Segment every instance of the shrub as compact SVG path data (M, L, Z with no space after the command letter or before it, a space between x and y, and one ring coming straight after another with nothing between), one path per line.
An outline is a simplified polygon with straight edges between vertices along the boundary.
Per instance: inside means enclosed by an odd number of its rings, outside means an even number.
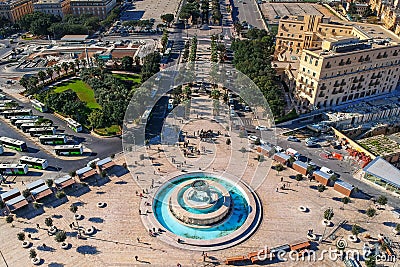
M29 190L30 189L27 189L23 190L22 194L24 198L28 198L31 194Z
M381 205L386 205L388 201L386 196L381 195L377 200L377 203Z
M350 198L346 197L343 197L341 201L342 201L343 204L348 204L350 202Z
M37 202L33 202L33 207L36 209L38 209L42 206Z
M56 194L56 198L61 199L65 197L66 195L64 191L58 191Z
M145 158L144 154L140 154L139 158L140 160L144 160Z
M260 163L261 162L264 160L264 156L262 155L257 155L257 159Z
M366 214L368 217L372 217L376 215L376 210L375 209L370 207L370 209L369 207L366 211Z
M330 178L330 179L332 182L336 182L338 179L337 175L333 174Z
M353 225L351 230L352 234L357 236L360 232L361 227L359 225L355 224Z
M6 218L6 222L8 223L12 223L14 220L14 219L13 215L8 215Z
M55 238L55 241L60 243L65 241L67 236L66 237L66 232L64 231L58 231L56 234L54 240Z
M72 171L69 173L71 177L75 177L76 175L76 171Z
M90 165L91 168L94 169L96 168L96 163L95 162L91 162Z
M297 174L295 178L297 181L301 181L303 179L303 175L301 174Z
M103 170L100 175L102 178L106 177L107 176L107 172L104 170Z
M111 159L113 159L115 158L115 154L111 154L110 158L111 156Z
M396 224L395 230L398 232L400 232L400 224Z
M17 235L18 240L23 241L25 240L25 233L23 232L19 232Z
M284 166L283 165L279 163L279 165L278 163L275 167L275 170L279 172L284 170Z

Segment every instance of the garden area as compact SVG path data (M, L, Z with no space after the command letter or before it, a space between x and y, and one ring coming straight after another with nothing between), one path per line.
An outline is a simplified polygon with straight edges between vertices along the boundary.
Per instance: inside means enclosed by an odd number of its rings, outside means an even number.
M82 102L85 102L87 107L91 109L97 109L95 108L101 109L101 107L97 102L95 98L93 89L81 80L77 79L76 80L72 80L64 82L54 88L53 92L56 93L61 93L65 91L70 90L74 91Z

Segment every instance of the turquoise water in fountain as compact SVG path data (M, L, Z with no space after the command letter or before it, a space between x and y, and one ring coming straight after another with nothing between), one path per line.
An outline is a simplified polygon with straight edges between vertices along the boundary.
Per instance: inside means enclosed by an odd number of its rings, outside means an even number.
M247 199L242 191L233 184L225 180L213 177L201 176L193 176L195 177L183 178L171 183L162 189L157 195L153 205L153 212L158 221L169 231L181 237L194 239L209 240L225 236L233 232L243 225L249 215L250 209ZM232 211L225 220L219 223L214 226L202 227L195 225L190 226L184 224L171 213L169 207L169 197L179 184L189 181L194 181L199 179L218 182L228 190L231 196L232 202ZM182 207L191 212L201 213L205 212L198 209L193 209L182 204ZM218 206L214 206L206 211L209 213L216 210ZM217 201L216 205L222 206L222 198ZM182 203L178 198L179 203L184 204Z

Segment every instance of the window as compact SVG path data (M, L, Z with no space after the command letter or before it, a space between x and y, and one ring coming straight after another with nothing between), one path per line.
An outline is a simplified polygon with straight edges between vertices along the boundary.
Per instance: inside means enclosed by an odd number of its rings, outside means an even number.
M306 55L304 60L307 61L308 61L308 56Z
M303 66L303 72L305 72L305 68Z
M299 35L299 38L302 38L302 35Z
M302 27L301 25L300 30L303 30L303 26Z
M318 60L315 61L315 66L318 66Z
M314 73L313 71L313 77L317 76L316 75L315 71Z

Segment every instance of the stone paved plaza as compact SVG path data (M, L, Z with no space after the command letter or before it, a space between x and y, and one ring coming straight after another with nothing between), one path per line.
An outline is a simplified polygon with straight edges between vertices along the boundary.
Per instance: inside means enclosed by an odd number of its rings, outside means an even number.
M201 149L200 155L184 157L183 146L164 146L152 145L144 150L118 157L114 160L119 165L108 178L97 178L89 181L89 186L80 185L66 191L68 200L47 199L43 209L34 210L30 203L29 208L20 211L18 216L12 224L7 224L3 218L0 222L0 250L4 257L5 261L0 257L0 266L21 266L31 266L28 249L23 248L17 238L17 232L31 233L32 248L35 248L44 266L140 266L150 264L156 266L175 266L179 263L183 266L224 266L225 257L248 255L248 253L262 249L266 246L273 247L307 240L307 230L312 229L316 235L323 235L325 227L321 223L324 211L329 207L334 209L333 227L326 227L325 237L343 220L348 220L347 224L336 232L337 240L341 238L346 240L350 248L361 249L364 242L373 241L364 237L367 232L376 242L379 232L397 242L392 230L397 220L387 207L377 210L377 215L370 219L365 215L365 210L374 204L369 200L354 197L342 210L341 195L330 187L324 192L320 193L316 190L317 182L305 180L298 182L294 179L296 172L288 168L278 174L275 170L269 170L271 165L277 164L267 157L261 164L256 160L257 154L245 138L241 138L234 132L229 133L224 125L211 120L211 115L204 111L199 115L198 111L190 114L190 121L185 121L182 129L190 135L189 144ZM254 234L247 240L234 247L217 251L210 251L204 263L201 251L182 250L161 241L161 237L150 237L140 217L152 215L138 215L141 202L140 193L148 197L146 190L150 193L158 187L169 173L180 171L196 171L200 169L205 171L235 175L242 178L246 183L257 186L256 191L263 204L263 217L260 225ZM46 217L52 217L57 228L67 231L69 248L65 250L47 233L44 221ZM70 204L76 204L83 219L78 222L84 229L93 226L97 229L93 235L78 239L76 230L71 229L69 225L74 221L73 214L69 210ZM318 262L281 262L268 264L272 266L343 266L343 262L333 262L326 259ZM197 135L198 129L220 131L221 135L212 141L200 141ZM347 240L351 227L355 222L363 228L359 236L361 241L354 244ZM312 241L312 248L320 251L324 249L336 248L336 241L328 240L320 244ZM126 162L130 165L131 173L125 173L121 165ZM308 208L310 212L302 212L297 209L301 205ZM142 153L148 156L142 161L136 156ZM97 202L105 202L106 206L102 208L97 207ZM226 138L231 138L232 144L226 145ZM154 189L149 187L154 178ZM166 122L172 124L174 119L170 118ZM285 183L286 190L279 189ZM240 151L243 146L247 152ZM204 98L205 103L210 101Z

